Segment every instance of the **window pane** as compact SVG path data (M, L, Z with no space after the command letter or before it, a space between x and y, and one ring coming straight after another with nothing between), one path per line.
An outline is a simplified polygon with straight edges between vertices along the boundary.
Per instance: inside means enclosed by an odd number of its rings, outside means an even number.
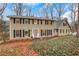
M16 30L16 31L15 34L16 32L16 37L20 37L20 30Z

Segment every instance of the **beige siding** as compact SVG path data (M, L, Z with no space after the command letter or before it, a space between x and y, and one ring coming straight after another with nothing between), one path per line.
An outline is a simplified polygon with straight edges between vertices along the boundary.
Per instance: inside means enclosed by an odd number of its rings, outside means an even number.
M54 30L56 27L57 29L55 21L51 26L51 24L47 25L46 25L44 20L41 25L41 23L39 24L37 24L37 20L34 20L35 24L32 24L32 20L30 20L30 24L24 23L26 24L22 24L18 23L13 24L13 20L11 18L10 23L10 39L14 39L13 36L13 32L14 28L16 30L29 30L30 28L31 32L30 34L31 34L30 36L32 36L33 33L32 33L34 29L35 30L38 30L38 35L40 38L40 31L41 29L46 30L46 29L49 30L51 29L52 31L52 36L56 35L57 34ZM67 34L65 30L68 29L70 30L68 26L62 26L62 23L61 26L60 25L59 29L64 29L65 32L64 33L60 33L60 31L58 31L58 34L59 36L64 35L68 35L70 33L68 32ZM17 38L15 39L22 39L20 38L24 39L28 37L26 36L27 37L23 37L19 38L21 37ZM18 18L17 20L19 20ZM39 20L39 22L40 22L40 21ZM50 21L49 22L50 24Z

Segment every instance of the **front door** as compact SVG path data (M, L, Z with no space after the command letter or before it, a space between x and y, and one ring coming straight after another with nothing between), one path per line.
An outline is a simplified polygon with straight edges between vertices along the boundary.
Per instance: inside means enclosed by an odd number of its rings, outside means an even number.
M34 30L33 30L32 34L33 38L36 37L38 37L38 30L36 29Z

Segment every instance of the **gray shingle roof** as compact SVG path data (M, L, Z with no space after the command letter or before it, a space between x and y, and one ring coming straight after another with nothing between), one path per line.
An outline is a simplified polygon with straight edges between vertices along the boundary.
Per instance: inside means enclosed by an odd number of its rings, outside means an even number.
M38 17L26 16L6 16L9 18L22 18L31 19L42 20L51 20L53 19L47 18L42 17ZM53 20L53 21L54 21L55 20Z

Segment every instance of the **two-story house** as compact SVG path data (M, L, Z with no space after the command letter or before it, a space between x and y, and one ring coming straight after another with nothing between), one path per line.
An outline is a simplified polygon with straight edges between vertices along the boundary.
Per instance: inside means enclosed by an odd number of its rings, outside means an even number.
M66 20L58 21L47 18L38 17L24 16L8 16L10 20L10 39L20 39L33 38L49 37L52 37L58 35L58 36L65 35L69 35L71 31L70 32L70 28L68 22Z

